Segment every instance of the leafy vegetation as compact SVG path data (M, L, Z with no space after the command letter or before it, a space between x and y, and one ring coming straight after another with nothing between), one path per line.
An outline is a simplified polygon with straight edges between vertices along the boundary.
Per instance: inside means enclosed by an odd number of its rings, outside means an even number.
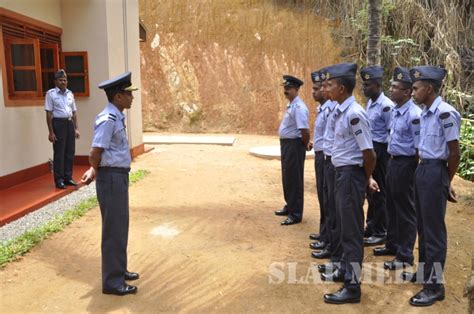
M474 134L474 120L464 119L463 118L461 126L460 146L461 152L461 157L460 164L458 169L458 173L461 177L469 180L474 181L474 142L473 138ZM474 115L471 115L471 118L474 118Z
M5 266L8 263L27 253L34 247L52 234L63 230L68 225L79 218L83 216L91 209L99 205L97 199L95 196L82 201L72 209L67 211L64 213L56 216L50 221L41 226L29 231L18 237L1 245L0 248L0 268ZM132 184L140 180L150 173L146 170L138 170L130 173L130 183Z

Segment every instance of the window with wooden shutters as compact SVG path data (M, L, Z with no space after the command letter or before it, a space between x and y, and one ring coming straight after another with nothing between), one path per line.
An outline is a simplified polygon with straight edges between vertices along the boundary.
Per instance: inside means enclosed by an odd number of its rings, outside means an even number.
M59 51L58 44L41 44L40 47L41 71L42 92L45 93L50 89L55 87L54 78L54 73L58 70L59 66Z
M87 52L62 52L62 63L63 67L67 74L68 78L68 88L73 92L75 96L89 96L88 62Z
M39 39L31 39L7 38L5 41L6 54L7 74L9 93L12 96L21 96L32 97L41 96L42 92L41 73L39 43Z
M74 92L76 97L89 96L88 69L87 52L68 52L62 53L61 40L62 30L57 27L0 7L0 66L3 76L4 97L6 106L26 106L43 105L45 93L54 86L54 73L60 69L60 60L68 75L68 88Z

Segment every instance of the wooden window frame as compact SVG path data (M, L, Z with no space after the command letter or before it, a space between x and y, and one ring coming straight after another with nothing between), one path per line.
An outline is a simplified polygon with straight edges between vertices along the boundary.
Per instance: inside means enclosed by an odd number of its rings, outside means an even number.
M60 53L61 47L60 37L62 33L62 29L52 25L12 11L0 7L0 66L2 74L3 97L5 107L38 106L44 105L44 98L41 86L41 67L40 50L41 44L51 43L54 42L58 44L58 54ZM13 77L8 74L8 68L11 62L7 63L6 41L12 39L22 39L22 38L39 39L39 44L37 52L35 52L35 59L40 68L39 73L39 77L36 82L40 82L39 88L39 95L31 95L25 94L14 97L10 94L13 87L12 82L8 77ZM16 31L13 33L4 30L4 23L10 23L16 25L20 25L25 28L16 35ZM37 30L41 31L43 37L37 38L34 35Z
M50 49L54 51L53 54L53 69L49 68L43 69L45 68L41 67L41 75L44 73L49 73L53 72L54 73L59 70L59 63L60 65L59 56L59 45L57 44L42 43L41 45L40 43L40 50L43 49ZM42 82L42 78L41 76L41 80Z
M66 71L68 77L84 77L84 90L86 90L82 93L76 92L73 91L75 97L88 97L90 92L89 86L88 63L88 55L87 51L79 51L75 52L62 52L61 55L61 64L62 68ZM72 72L68 71L66 64L65 59L68 56L77 56L82 57L84 64L84 72Z
M5 57L7 64L7 69L8 93L12 98L33 97L42 97L42 90L41 69L40 58L39 41L38 39L22 38L6 38L5 41L7 43L5 51L6 53ZM22 44L33 45L34 53L34 66L15 66L12 64L11 47L13 45L20 45ZM13 72L16 71L20 71L23 70L35 70L36 91L14 91Z

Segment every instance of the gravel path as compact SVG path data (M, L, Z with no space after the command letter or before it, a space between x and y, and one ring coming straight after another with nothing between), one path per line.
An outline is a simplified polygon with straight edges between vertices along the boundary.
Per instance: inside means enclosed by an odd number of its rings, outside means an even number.
M0 227L0 244L3 244L7 241L14 239L28 231L41 226L54 218L56 215L64 213L65 211L73 209L77 204L86 199L96 195L95 182L93 182L88 186L86 186L63 197L56 201L49 204L10 223Z

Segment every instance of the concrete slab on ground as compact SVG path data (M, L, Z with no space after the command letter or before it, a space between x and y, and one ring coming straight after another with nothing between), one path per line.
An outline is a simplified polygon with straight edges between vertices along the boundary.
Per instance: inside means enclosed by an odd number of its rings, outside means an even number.
M276 145L274 146L269 146L251 147L249 151L250 155L261 158L268 159L281 159L280 148L280 146ZM306 152L306 159L314 159L314 151L312 150Z
M154 133L144 133L143 138L143 142L146 144L197 144L218 145L222 145L231 146L235 143L236 138L232 136L212 136L208 135L204 136L200 135L161 135Z

